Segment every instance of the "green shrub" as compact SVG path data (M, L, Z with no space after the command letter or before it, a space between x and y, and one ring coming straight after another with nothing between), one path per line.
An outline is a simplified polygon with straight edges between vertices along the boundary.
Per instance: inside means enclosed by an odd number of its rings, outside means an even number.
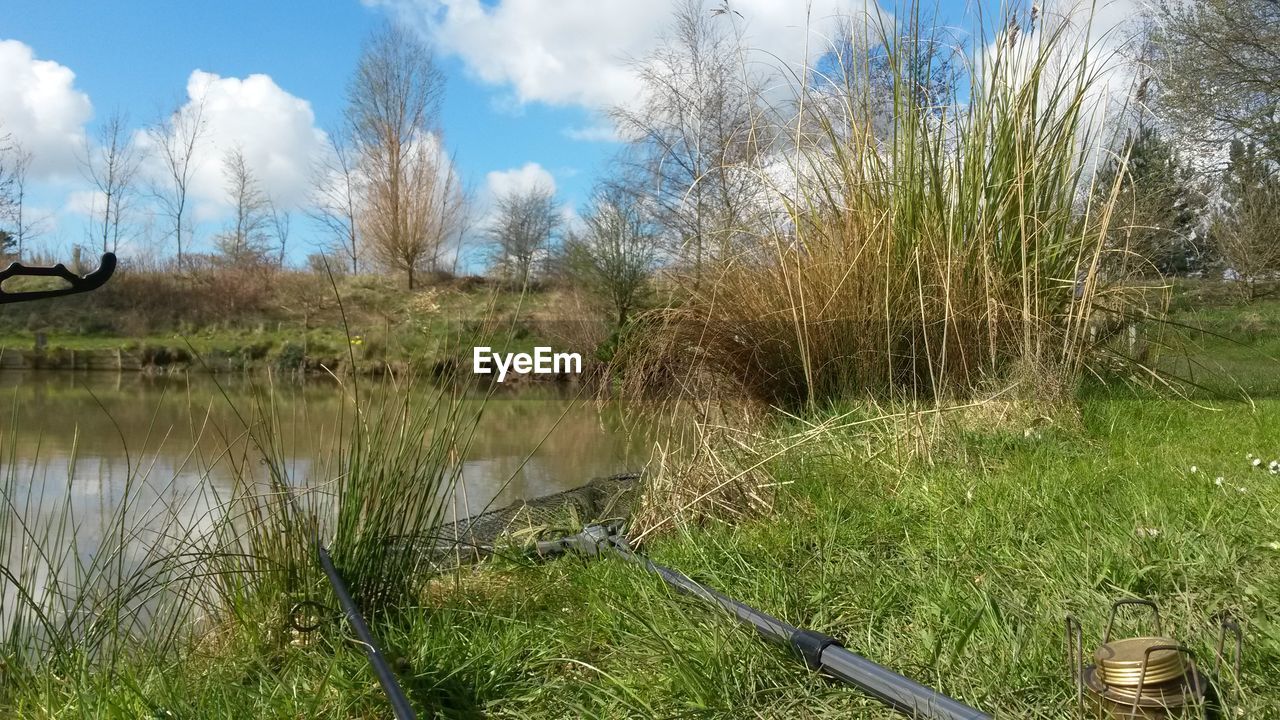
M290 341L286 341L280 348L276 355L275 365L278 369L291 371L304 368L307 357L307 352L303 345Z

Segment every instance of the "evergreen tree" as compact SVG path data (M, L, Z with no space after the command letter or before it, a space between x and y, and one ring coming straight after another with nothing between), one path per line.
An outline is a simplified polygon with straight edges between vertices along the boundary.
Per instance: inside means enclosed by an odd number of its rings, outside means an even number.
M1251 300L1265 294L1264 289L1280 270L1280 171L1264 155L1256 144L1236 140L1231 143L1228 167L1223 175L1222 188L1223 208L1216 214L1213 230L1215 245L1227 275L1241 282L1247 298Z
M1187 175L1175 150L1155 127L1139 126L1129 137L1122 152L1115 155L1100 169L1094 191L1103 196L1111 194L1119 179L1119 189L1110 240L1113 249L1120 250L1124 263L1132 270L1136 261L1139 274L1177 275L1200 269L1203 264L1203 249L1197 241L1194 224L1200 204L1190 189Z

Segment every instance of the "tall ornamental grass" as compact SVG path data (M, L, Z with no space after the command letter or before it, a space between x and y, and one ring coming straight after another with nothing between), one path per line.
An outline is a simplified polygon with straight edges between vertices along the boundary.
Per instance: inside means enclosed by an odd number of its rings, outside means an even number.
M820 405L851 396L958 397L1021 372L1054 373L1058 380L1078 377L1091 358L1090 327L1102 295L1117 291L1099 273L1115 192L1092 192L1087 174L1096 143L1096 115L1106 61L1094 57L1079 25L1058 20L1041 27L1033 16L1005 15L982 49L951 47L938 29L929 30L917 7L897 21L874 19L840 39L820 65L795 74L795 111L784 121L787 143L760 173L778 220L758 228L740 250L717 260L705 282L683 285L679 301L650 315L626 353L627 383L637 395L673 387L706 398L741 397L784 408Z

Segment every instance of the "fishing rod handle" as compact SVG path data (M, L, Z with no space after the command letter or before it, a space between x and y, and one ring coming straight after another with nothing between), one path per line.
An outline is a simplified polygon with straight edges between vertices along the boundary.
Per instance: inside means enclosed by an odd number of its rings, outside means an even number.
M856 687L885 704L910 717L931 720L993 720L991 715L963 703L846 649L830 636L798 628L697 582L675 570L655 563L647 557L634 553L626 543L615 538L611 539L614 549L625 559L643 566L661 577L669 586L718 606L768 639L789 646L799 654L809 666Z
M102 286L112 277L117 265L117 259L114 253L103 253L97 269L83 276L76 274L61 263L53 266L28 266L16 261L0 271L0 304L17 303L70 295L92 291ZM4 282L13 277L50 277L63 280L67 286L52 289L21 291L7 291L3 289Z
M396 720L416 720L416 715L413 709L375 641L371 631L347 589L331 558L327 548L319 544L318 549L319 558L322 568L327 576L348 621L364 648L367 657L389 701Z
M847 650L838 644L832 644L822 651L819 662L822 671L855 686L884 703L911 717L939 720L992 720L992 716Z

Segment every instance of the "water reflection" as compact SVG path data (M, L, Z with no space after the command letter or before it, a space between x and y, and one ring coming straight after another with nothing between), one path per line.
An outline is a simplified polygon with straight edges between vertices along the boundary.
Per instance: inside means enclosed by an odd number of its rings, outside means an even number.
M245 422L254 419L254 404L269 405L291 476L305 479L311 466L331 460L333 450L346 440L343 423L351 421L351 399L334 382L269 383L264 379L189 377L153 378L137 375L49 373L0 373L0 401L7 410L0 418L4 464L42 507L56 506L59 495L72 498L80 525L118 506L129 475L146 480L141 486L176 498L196 493L203 484L215 491L230 489L237 466L252 476L257 458L246 442ZM464 460L456 510L462 515L574 488L595 477L631 470L642 464L641 446L623 431L617 410L601 410L588 398L555 388L535 388L488 397ZM363 391L376 392L369 382ZM424 403L430 390L421 389Z
M119 582L132 571L166 557L164 550L184 547L219 524L238 480L267 477L261 451L248 438L247 423L280 445L272 453L282 459L293 484L335 476L335 450L346 443L354 402L335 382L271 383L265 378L151 378L138 375L50 373L0 373L0 490L7 507L0 525L0 561L18 582L5 581L0 596L0 632L9 628L19 604L18 589L37 595L28 601L47 606L50 593L83 594L82 583ZM466 401L468 415L480 417L462 460L461 481L451 501L450 519L576 487L594 478L643 466L642 445L623 432L617 409L600 411L590 399L555 389L537 388ZM366 395L399 389L367 381L361 389ZM415 390L427 404L433 389ZM271 432L261 432L264 417L270 418ZM103 571L105 561L120 569Z

